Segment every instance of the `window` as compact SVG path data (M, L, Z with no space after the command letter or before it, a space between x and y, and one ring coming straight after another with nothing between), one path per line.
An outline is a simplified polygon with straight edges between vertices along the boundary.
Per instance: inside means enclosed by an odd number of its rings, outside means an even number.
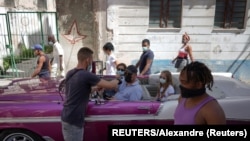
M149 27L152 28L180 28L181 24L181 14L182 4L182 0L150 0L150 8Z
M245 16L246 8L246 4L247 0L216 0L215 21L214 19L214 28L221 29L221 28L226 29L233 29L231 28L238 29L243 29L244 27Z

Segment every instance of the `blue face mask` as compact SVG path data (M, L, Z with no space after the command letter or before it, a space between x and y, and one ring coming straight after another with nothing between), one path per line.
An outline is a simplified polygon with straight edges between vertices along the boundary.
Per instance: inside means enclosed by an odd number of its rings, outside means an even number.
M167 83L166 82L166 80L162 78L159 79L159 80L161 84Z
M124 71L118 70L116 73L119 75L123 76L124 75Z
M148 50L148 47L142 47L143 52L144 52Z

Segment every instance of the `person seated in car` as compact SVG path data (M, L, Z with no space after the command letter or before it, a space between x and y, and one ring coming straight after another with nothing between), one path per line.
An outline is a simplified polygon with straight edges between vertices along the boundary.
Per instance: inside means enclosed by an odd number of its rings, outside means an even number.
M114 100L131 101L137 101L142 100L143 91L141 85L140 87L139 80L137 78L137 68L133 65L129 65L125 71L124 78L123 80L122 78L122 82L118 87L118 89L116 93L113 97L109 98L110 100Z
M169 96L175 94L175 90L174 89L172 79L172 75L170 71L167 70L163 70L165 71L162 71L159 78L160 84L157 95L157 101L166 101L168 97Z
M127 67L125 63L119 63L116 68L117 72L116 70L117 78L119 78L123 79L124 78L124 74Z
M124 74L127 67L125 63L119 63L116 67L116 71L117 69L116 74L116 78L120 79L124 79ZM117 89L106 89L103 91L104 99L108 99L109 96L109 98L113 96L114 96L117 91Z

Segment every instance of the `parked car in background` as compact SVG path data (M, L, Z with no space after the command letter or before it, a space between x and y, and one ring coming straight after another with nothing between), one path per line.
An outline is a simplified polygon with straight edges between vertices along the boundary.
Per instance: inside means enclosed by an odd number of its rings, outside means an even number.
M59 92L59 86L60 80L50 80L42 81L39 79L20 79L11 81L6 85L1 87L0 92L0 141L7 141L21 140L28 141L63 141L61 129L60 116L64 100L64 94ZM136 102L114 101L108 101L96 102L97 99L93 98L90 99L87 109L84 128L84 141L104 141L108 139L108 125L169 125L173 124L173 114L177 104L177 99L180 93L179 88L178 74L173 74L174 87L176 90L176 95L170 96L168 100L164 102L159 102L154 99L158 83L159 74L154 74L143 78L138 78L143 82L141 85L144 90L143 96L143 100ZM227 120L227 124L250 124L250 113L248 108L250 107L250 86L233 78L219 75L214 75L215 82L214 84L213 91L206 91L218 100L225 112ZM102 78L110 79L113 77L104 77Z

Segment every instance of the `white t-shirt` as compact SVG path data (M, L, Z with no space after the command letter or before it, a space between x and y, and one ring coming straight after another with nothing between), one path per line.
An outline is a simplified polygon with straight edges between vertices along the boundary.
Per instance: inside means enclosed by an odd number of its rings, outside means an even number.
M115 65L116 58L114 54L112 52L108 57L107 55L106 68L106 75L116 75L116 63Z
M171 94L174 94L175 92L175 91L172 85L169 85L164 94L164 97L162 97L161 101L166 101L168 96ZM162 93L164 89L162 86L160 89L161 94Z
M62 47L59 43L60 42L55 42L53 46L53 57L54 57L52 65L52 74L53 72L53 71L57 71L56 72L53 73L59 73L57 72L59 69L60 71L60 64L59 55L62 55L63 58L62 63L63 68L65 71L65 66L64 59L65 55L64 57L64 51ZM62 75L64 75L63 73ZM63 72L64 74L64 71Z

